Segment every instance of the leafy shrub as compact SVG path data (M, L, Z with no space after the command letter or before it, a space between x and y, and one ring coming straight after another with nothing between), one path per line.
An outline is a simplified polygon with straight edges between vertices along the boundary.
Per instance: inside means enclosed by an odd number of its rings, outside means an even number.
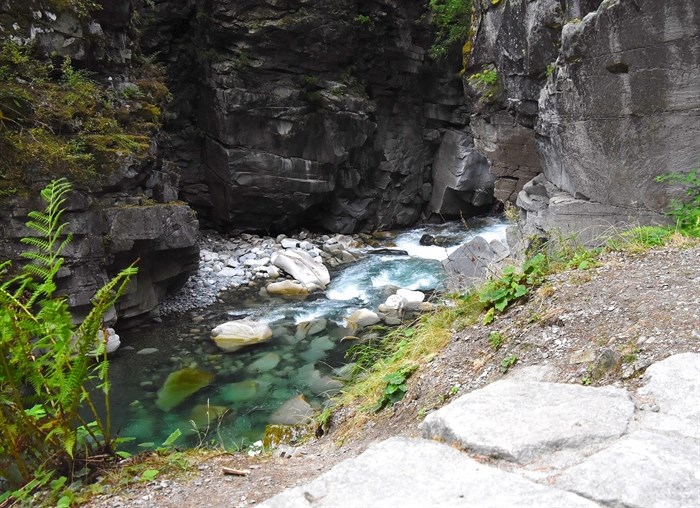
M472 4L471 0L429 0L428 7L432 15L432 22L436 26L437 30L435 43L429 50L430 57L437 60L445 57L452 46L457 42L463 42L468 38L472 12Z
M402 400L408 389L407 382L408 378L417 370L417 366L413 365L404 367L394 372L388 374L383 377L383 381L386 383L381 400L374 406L373 410L378 411L389 405L391 405Z
M0 495L0 503L11 496L21 500L56 477L59 486L89 466L96 455L114 459L116 441L110 429L108 365L103 337L103 316L122 293L136 269L132 267L125 269L98 291L93 300L93 308L81 325L75 326L64 297L57 296L55 279L63 263L61 253L72 238L64 232L67 224L60 221L70 184L64 180L57 180L48 185L40 194L47 205L45 210L30 212L27 226L36 235L21 240L31 248L22 254L29 262L14 276L9 275L10 261L0 264L0 273L5 279L0 286L0 452L0 476L17 490ZM97 403L99 399L106 409L105 417L99 414Z
M479 300L486 305L486 314L484 318L484 325L492 322L496 311L502 312L511 304L528 294L529 289L540 284L546 275L547 259L543 253L539 253L523 263L521 270L517 270L514 266L505 267L500 278L488 281L479 292Z
M656 180L660 182L679 184L685 188L684 197L680 199L673 199L669 205L668 214L675 219L677 228L680 232L689 236L700 237L700 169L695 169L688 173L672 173L659 176Z

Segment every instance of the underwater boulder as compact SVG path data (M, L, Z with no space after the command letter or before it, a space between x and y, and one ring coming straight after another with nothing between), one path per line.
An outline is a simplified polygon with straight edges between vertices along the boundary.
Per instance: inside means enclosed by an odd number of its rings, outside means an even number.
M215 423L231 410L227 407L207 404L198 404L192 408L190 415L190 421L193 422L194 426L198 429L206 428Z
M306 401L303 395L299 395L284 402L271 416L269 422L270 424L285 425L297 425L310 423L313 417L314 411L310 404Z
M163 385L158 392L158 397L156 401L156 406L164 411L169 411L178 405L191 395L210 384L214 377L211 373L197 369L191 368L185 368L170 374Z

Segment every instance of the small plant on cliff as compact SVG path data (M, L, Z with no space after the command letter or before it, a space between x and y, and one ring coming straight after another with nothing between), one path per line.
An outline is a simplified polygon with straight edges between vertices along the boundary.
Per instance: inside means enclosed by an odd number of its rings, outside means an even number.
M688 173L672 173L660 176L655 179L659 182L679 184L685 188L682 198L671 199L668 214L675 219L677 229L683 234L695 237L700 237L700 169L695 169Z
M16 276L10 276L10 261L0 264L0 274L6 279L0 285L0 460L0 475L14 490L0 495L0 504L11 497L23 502L34 490L52 482L56 492L79 475L88 474L91 466L115 457L115 438L110 428L108 367L102 317L122 293L136 270L133 266L122 271L95 295L91 312L79 326L74 326L65 298L56 295L56 277L63 264L61 253L72 238L64 232L67 223L60 223L66 196L72 187L66 180L58 180L49 184L40 194L47 205L44 210L30 212L27 226L34 235L21 240L31 248L22 254L29 261ZM103 417L98 410L98 401L107 410ZM58 504L66 505L71 500L64 498Z
M547 258L542 252L524 262L520 271L513 266L505 267L500 278L493 279L484 284L479 293L479 300L486 305L486 313L483 319L484 324L492 323L496 311L502 312L510 305L527 295L530 289L538 285L543 281L547 268Z
M471 0L430 0L428 4L429 11L432 15L432 21L436 28L436 35L435 42L429 50L430 57L437 60L445 57L452 46L457 42L462 43L468 38L472 12L472 4Z

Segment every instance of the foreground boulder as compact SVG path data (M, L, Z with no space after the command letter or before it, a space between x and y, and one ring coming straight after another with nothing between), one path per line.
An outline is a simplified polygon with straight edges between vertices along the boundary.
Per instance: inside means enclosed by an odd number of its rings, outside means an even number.
M330 274L324 264L318 261L305 251L301 250L288 250L275 254L272 258L272 263L277 267L285 271L309 290L319 289L323 289L330 283Z
M211 332L212 338L218 347L226 352L234 352L246 346L268 341L272 336L272 331L267 323L246 319L231 321L222 324L214 328Z

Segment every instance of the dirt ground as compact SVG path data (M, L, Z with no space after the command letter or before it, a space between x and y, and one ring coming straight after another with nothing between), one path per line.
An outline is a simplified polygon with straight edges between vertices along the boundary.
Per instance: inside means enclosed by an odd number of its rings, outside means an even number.
M549 381L597 385L638 386L648 365L677 353L700 352L700 245L688 248L669 247L639 255L616 253L605 253L600 266L586 270L572 270L548 277L547 281L527 303L516 306L487 326L478 325L455 331L448 347L412 377L410 390L402 402L349 431L344 424L351 412L343 409L334 415L329 434L283 453L279 450L266 457L224 454L204 461L183 477L174 478L160 477L154 481L123 488L115 493L94 498L89 505L94 508L136 506L163 507L252 506L287 488L307 482L340 461L361 453L371 442L397 435L418 436L417 426L427 414L455 398L506 375ZM221 467L248 470L247 476L224 475ZM493 332L499 333L502 344L496 351L488 339ZM515 363L508 370L500 364L509 356Z

